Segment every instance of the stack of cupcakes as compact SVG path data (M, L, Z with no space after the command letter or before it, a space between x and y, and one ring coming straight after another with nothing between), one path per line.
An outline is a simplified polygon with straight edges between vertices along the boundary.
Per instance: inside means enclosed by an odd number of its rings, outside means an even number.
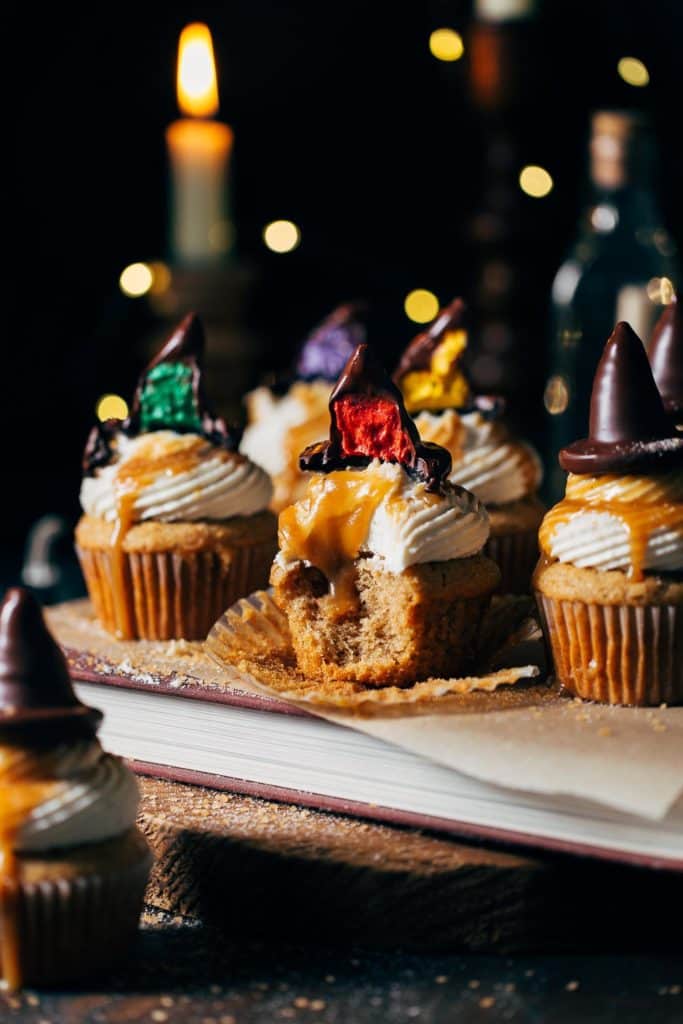
M501 590L510 593L527 593L538 556L537 530L545 510L536 495L543 476L539 456L530 445L517 439L501 419L504 403L498 398L473 394L462 364L467 344L464 302L457 298L438 315L430 327L414 339L403 355L393 377L403 393L408 412L413 415L421 438L446 446L452 457L451 481L472 491L485 505L489 514L491 532L486 552L499 566L502 574Z
M204 337L200 319L194 313L185 318L141 377L128 420L109 420L94 427L85 452L81 503L85 512L76 529L76 546L88 589L100 622L119 639L203 639L219 615L233 602L265 584L276 547L276 519L268 509L273 490L267 474L237 450L237 435L209 410L204 390L202 364Z
M675 346L660 333L650 353L659 381L666 385L667 408L661 398L643 345L627 323L619 323L608 341L594 380L588 437L560 451L560 465L569 472L565 499L547 513L540 530L541 558L533 579L558 678L565 688L581 697L617 704L652 705L683 702L683 437L675 425L681 404L680 334Z
M277 387L260 386L246 396L248 421L241 444L241 451L267 471L273 481L274 491L271 506L276 513L302 495L306 479L299 468L299 454L304 448L325 436L328 428L328 405L331 388L357 345L365 341L365 328L360 319L362 308L358 303L346 303L336 308L305 340L297 356L292 373Z

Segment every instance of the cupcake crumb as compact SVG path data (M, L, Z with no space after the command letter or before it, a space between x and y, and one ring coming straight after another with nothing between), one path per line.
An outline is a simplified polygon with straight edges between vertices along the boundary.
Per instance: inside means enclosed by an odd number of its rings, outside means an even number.
M573 992L578 990L580 986L580 982L577 980L570 980L565 986L565 990L569 992Z
M495 1005L496 1001L494 997L490 996L486 996L479 1000L479 1007L483 1009L487 1009L491 1008Z
M475 990L479 988L480 986L480 981L476 979L473 979L468 982L468 987L471 989Z

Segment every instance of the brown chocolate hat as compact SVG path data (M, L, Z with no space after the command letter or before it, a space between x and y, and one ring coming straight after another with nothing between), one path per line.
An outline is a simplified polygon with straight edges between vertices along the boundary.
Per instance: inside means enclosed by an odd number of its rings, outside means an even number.
M0 738L10 738L19 734L34 739L79 735L94 736L102 716L101 712L83 705L75 695L64 655L47 628L40 607L30 591L22 588L14 588L8 591L0 608Z
M683 312L675 297L665 309L655 327L648 349L648 355L653 375L666 409L674 418L675 422L679 423L683 422Z
M406 411L401 393L366 344L360 344L350 357L331 395L329 404L331 421L329 440L309 446L300 457L300 468L324 473L352 467L368 465L373 459L400 464L411 474L425 483L428 490L439 492L451 469L451 456L445 448L421 440L415 424Z
M627 322L619 322L608 340L594 378L590 412L589 436L562 449L559 455L560 466L573 473L654 472L679 466L683 457L683 438L675 435L675 430L665 409L655 383L643 344Z

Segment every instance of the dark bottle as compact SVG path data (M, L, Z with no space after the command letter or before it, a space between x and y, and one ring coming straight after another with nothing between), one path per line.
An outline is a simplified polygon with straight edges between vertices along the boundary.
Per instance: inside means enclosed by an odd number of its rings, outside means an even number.
M664 226L653 187L654 143L646 118L641 114L622 111L599 111L593 115L590 148L590 184L576 239L555 276L552 288L550 357L544 395L547 424L544 455L547 472L545 498L555 502L563 493L565 476L557 464L557 452L563 446L586 435L593 376L607 338L618 321L626 320L646 343L653 326L679 280L674 245Z

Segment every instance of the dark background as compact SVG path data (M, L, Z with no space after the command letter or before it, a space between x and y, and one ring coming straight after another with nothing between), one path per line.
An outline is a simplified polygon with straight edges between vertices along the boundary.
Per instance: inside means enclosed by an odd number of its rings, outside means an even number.
M151 325L145 301L125 299L117 287L120 272L128 263L167 255L167 170L164 129L177 116L174 81L177 40L184 23L204 19L212 29L218 62L222 117L236 132L231 188L240 260L255 276L244 318L268 354L252 371L284 367L302 336L337 302L357 295L372 302L372 338L390 364L417 329L403 314L403 296L414 287L428 287L444 301L459 293L467 295L480 254L468 228L482 198L482 122L468 89L468 61L440 64L428 51L429 32L446 24L468 37L470 2L392 4L379 2L285 3L274 0L237 0L221 6L188 4L172 11L105 4L77 9L9 5L5 13L5 50L12 76L4 107L5 151L14 174L4 194L7 301L0 410L6 487L2 523L6 577L16 572L27 527L44 512L58 512L75 522L82 447L100 394L113 390L129 396L140 364L140 340ZM549 283L576 226L586 165L586 135L590 111L599 106L642 106L652 114L659 145L658 188L665 221L679 245L683 236L681 97L683 93L683 5L677 0L548 0L541 8L521 74L526 81L524 102L507 113L524 163L540 163L553 174L555 190L543 201L518 195L516 213L523 226L517 270L524 280L523 349L516 350L504 388L519 398L522 424L534 438L539 431ZM282 216L301 226L303 244L290 255L271 255L262 244L263 226ZM638 55L650 69L650 87L630 89L615 74L622 55Z

